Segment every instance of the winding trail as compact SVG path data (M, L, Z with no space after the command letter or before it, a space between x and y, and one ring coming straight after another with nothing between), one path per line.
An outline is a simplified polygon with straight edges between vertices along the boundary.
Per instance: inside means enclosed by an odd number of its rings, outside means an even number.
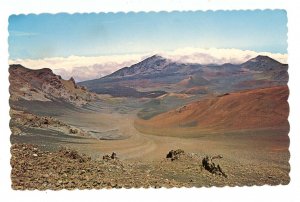
M197 153L205 155L209 155L222 154L228 161L250 164L256 163L259 164L267 159L273 165L287 167L289 155L288 150L288 132L284 130L268 131L256 131L232 134L209 134L200 138L184 138L164 136L159 136L144 134L136 130L134 126L134 121L136 117L134 114L129 114L89 112L70 111L58 118L69 124L83 129L89 131L118 131L118 138L111 140L100 140L88 138L77 144L69 143L68 146L74 148L95 158L101 158L105 154L116 152L120 158L133 161L158 161L164 158L168 151L179 148L190 153Z

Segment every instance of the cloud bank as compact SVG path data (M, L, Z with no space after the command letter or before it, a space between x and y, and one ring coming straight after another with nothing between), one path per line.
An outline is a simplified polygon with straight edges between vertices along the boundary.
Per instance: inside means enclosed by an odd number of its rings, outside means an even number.
M10 64L21 64L26 67L31 69L50 68L57 74L61 75L64 79L68 79L72 76L77 81L83 81L102 77L111 73L119 69L136 63L152 55L157 54L174 61L185 63L215 64L222 64L226 63L239 64L259 55L266 55L282 63L287 63L287 54L264 52L257 52L248 50L232 49L223 49L211 48L209 49L193 48L188 47L164 52L158 51L145 54L110 55L108 56L80 56L58 57L39 59L18 59L9 61Z

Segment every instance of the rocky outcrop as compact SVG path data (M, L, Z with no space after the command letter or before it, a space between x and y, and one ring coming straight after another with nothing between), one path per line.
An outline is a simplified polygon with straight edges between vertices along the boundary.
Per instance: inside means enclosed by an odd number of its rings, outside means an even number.
M33 70L26 68L21 65L10 65L9 72L10 90L11 100L16 101L22 99L28 100L47 101L62 100L77 106L85 105L86 103L96 99L96 94L92 93L88 91L84 88L76 84L74 79L66 80L62 79L59 75L54 74L51 69L46 68L37 70Z
M109 161L110 160L114 160L118 159L117 155L114 151L111 155L105 155L103 156L103 160Z
M175 150L168 151L170 152L166 155L166 158L172 159L170 160L172 161L176 160L180 158L180 156L185 154L183 150L179 149Z
M219 164L215 164L213 161L215 160L213 159L220 159L224 158L220 155L215 156L211 157L207 156L202 159L202 165L204 168L205 169L211 173L216 175L220 175L226 177L227 179L227 177L226 173L222 170Z
M20 135L25 134L21 129L20 131L20 127L25 128L23 127L30 128L51 129L57 131L63 132L67 134L74 135L85 136L89 136L89 134L81 129L71 126L53 117L47 116L40 116L29 113L28 112L13 110L12 108L10 112L11 120L11 129L12 135Z

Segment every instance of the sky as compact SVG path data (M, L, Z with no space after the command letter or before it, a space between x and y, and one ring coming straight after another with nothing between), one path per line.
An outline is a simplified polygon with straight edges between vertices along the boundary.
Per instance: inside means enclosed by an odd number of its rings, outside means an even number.
M9 20L9 45L10 63L20 63L34 69L46 67L54 69L55 73L60 73L64 77L74 76L76 81L98 78L125 66L131 65L152 54L159 54L175 60L179 60L184 58L184 62L219 63L226 62L238 63L253 56L263 53L272 57L282 62L286 62L287 54L287 17L285 10L256 10L254 11L227 11L187 12L113 13L71 14L63 13L56 14L24 15L10 15Z

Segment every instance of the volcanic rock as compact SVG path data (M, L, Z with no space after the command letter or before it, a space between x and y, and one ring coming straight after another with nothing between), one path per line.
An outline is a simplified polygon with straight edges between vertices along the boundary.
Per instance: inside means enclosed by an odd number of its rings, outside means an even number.
M183 150L179 149L175 150L173 150L169 151L169 152L166 156L166 158L170 158L172 162L173 161L179 159L180 156L184 154L185 154Z

